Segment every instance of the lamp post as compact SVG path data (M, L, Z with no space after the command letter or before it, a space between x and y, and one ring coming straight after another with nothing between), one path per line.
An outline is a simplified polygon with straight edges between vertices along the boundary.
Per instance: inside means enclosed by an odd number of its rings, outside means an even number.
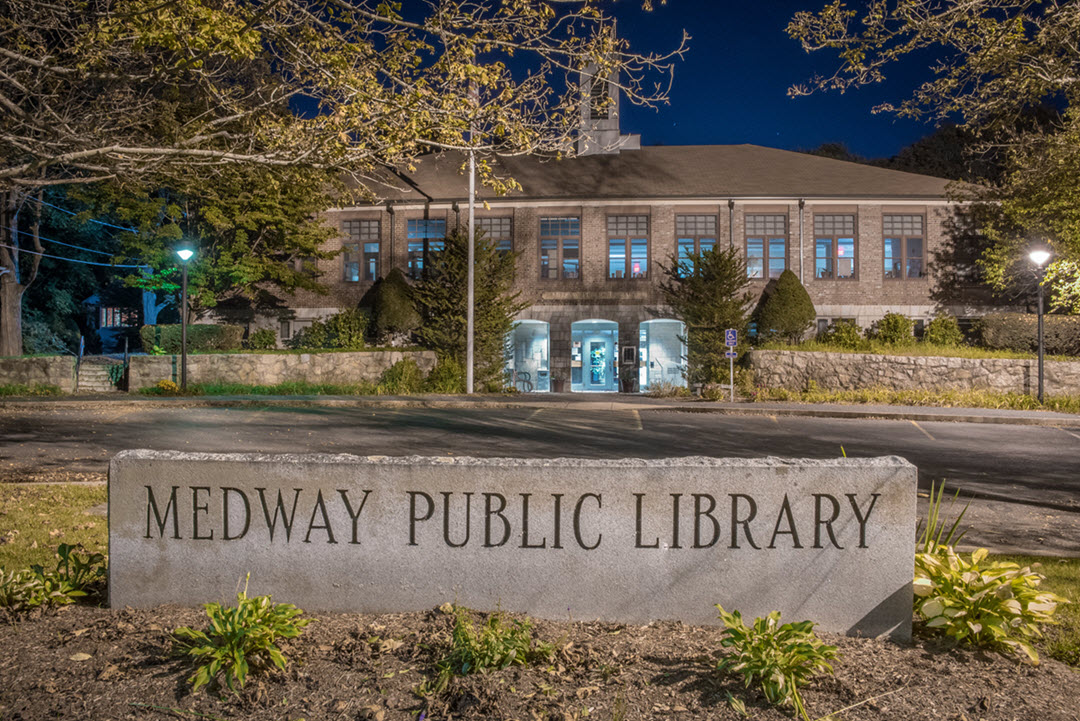
M1037 301L1037 334L1038 356L1038 400L1042 405L1044 398L1044 292L1043 283L1045 276L1045 266L1051 255L1047 250L1037 249L1029 253L1030 260L1036 265L1038 274Z
M182 297L181 302L181 381L180 386L182 390L186 390L187 384L187 319L188 301L187 292L188 262L194 255L194 251L188 247L181 247L176 250L176 254L180 258L182 271L181 288Z

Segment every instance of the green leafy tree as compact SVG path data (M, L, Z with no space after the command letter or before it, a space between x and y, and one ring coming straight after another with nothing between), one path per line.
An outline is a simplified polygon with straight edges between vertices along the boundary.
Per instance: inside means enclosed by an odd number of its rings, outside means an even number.
M905 100L884 103L873 110L912 118L961 119L960 130L975 135L974 153L993 152L1004 173L987 172L974 178L982 187L956 187L958 198L982 203L980 229L990 241L979 262L986 279L997 289L1006 288L1031 267L1025 256L1033 236L1047 237L1057 253L1056 262L1071 262L1080 257L1080 45L1075 41L1080 27L1080 5L1072 0L1046 0L1031 3L1012 0L913 0L894 4L874 2L855 8L836 0L817 12L797 12L786 30L809 51L829 50L839 54L839 67L833 75L818 76L790 91L795 96L822 90L845 90L885 80L886 69L911 53L933 50L937 55L932 77ZM1023 285L1028 292L1034 287L1032 274L1027 273ZM1063 108L1063 112L1039 110L1040 106Z
M519 293L512 293L517 254L499 252L494 244L479 231L476 235L474 282L474 380L477 386L494 390L502 388L506 338L518 313L529 306L519 301ZM447 236L444 250L434 254L422 277L413 288L413 297L421 319L418 335L424 345L464 366L466 360L467 330L467 303L468 231L456 230Z
M759 333L767 335L774 334L784 338L789 343L798 343L811 328L816 317L816 311L808 293L794 272L785 269L774 285L765 291L765 297L758 316L758 325Z
M136 232L115 232L122 256L137 258L151 270L128 271L126 281L129 286L174 293L180 284L175 249L182 241L191 244L196 253L189 266L189 301L196 316L223 303L264 309L279 304L279 295L300 289L325 293L310 263L315 259L333 256L321 247L335 232L316 217L333 204L335 179L324 171L295 168L268 168L238 165L223 169L207 180L196 173L174 178L168 187L138 187L103 184L71 187L69 196L84 207L92 207L119 226L131 228Z
M422 322L412 299L410 286L401 270L395 267L390 270L386 277L380 280L374 290L373 309L373 323L377 342L381 343L388 342L393 345L406 343Z
M399 181L386 168L406 167L427 152L456 149L477 151L480 178L499 192L516 187L513 179L499 176L490 160L494 153L563 155L569 151L590 92L581 86L582 70L616 82L629 103L653 107L667 100L675 60L686 50L686 34L671 52L638 53L613 33L614 20L598 3L586 0L551 3L436 0L421 4L364 0L243 2L212 0L107 0L41 3L36 0L0 0L0 243L40 251L40 244L9 231L26 198L45 185L114 181L125 187L176 189L190 201L203 184L240 166L313 169L347 176L369 198ZM277 265L272 273L258 267L261 245L249 263L240 250L255 239L228 227L233 217L206 213L198 222L232 238L233 249L216 246L202 257L219 254L223 262L208 267L196 261L199 302L207 308L226 280L257 283L256 277L304 286ZM38 256L0 252L0 354L18 354L22 293L35 277ZM223 197L210 200L228 211Z
M664 276L660 283L660 289L665 301L686 325L689 378L690 382L717 383L727 379L729 363L725 356L726 351L724 331L730 328L738 330L741 339L745 339L748 312L753 296L747 289L748 282L745 263L735 248L706 250L702 253L690 253L683 261L673 256L668 266L660 265Z

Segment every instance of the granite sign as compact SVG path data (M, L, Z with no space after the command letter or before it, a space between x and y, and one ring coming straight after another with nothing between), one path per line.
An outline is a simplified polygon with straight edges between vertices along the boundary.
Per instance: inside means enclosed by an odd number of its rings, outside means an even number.
M426 609L449 600L478 609L500 607L544 617L644 622L660 618L714 624L716 602L752 617L778 608L788 620L812 619L829 631L903 637L910 635L916 468L899 458L817 460L684 458L657 460L402 458L331 455L259 455L126 451L113 458L109 473L110 601L112 606L190 605L230 598L240 579L251 573L250 593L267 593L310 611L392 612Z

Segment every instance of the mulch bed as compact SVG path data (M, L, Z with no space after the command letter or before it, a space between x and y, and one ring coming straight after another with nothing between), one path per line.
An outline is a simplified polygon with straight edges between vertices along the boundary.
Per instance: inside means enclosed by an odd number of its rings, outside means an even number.
M301 637L284 647L291 662L286 672L254 676L238 695L214 686L194 695L186 682L193 666L171 655L170 630L178 626L205 627L202 609L168 607L146 610L116 610L78 606L26 616L0 628L0 720L13 721L56 719L349 719L494 719L549 720L586 719L743 719L728 703L728 693L744 701L752 719L788 719L791 714L767 707L761 694L713 671L722 631L665 622L642 627L603 623L535 621L535 635L560 649L550 666L510 669L454 679L444 693L420 697L414 691L423 680L434 678L434 664L448 646L453 618L441 612L377 615L316 615ZM834 676L820 676L803 693L812 719L863 702L837 719L1080 721L1080 672L1049 659L1036 668L1004 657L921 639L910 645L819 634L841 649Z

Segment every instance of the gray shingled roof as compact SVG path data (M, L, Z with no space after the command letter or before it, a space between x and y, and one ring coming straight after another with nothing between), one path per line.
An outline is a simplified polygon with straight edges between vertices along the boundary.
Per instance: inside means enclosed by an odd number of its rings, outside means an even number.
M945 198L948 180L754 145L720 145L712 146L654 146L607 155L595 155L557 160L524 156L498 159L498 172L514 178L523 188L509 198L530 200L732 198L879 198L920 200ZM467 177L459 171L465 159L460 152L422 158L415 171L403 175L435 201L460 200L467 197ZM412 191L389 194L392 200L423 200L420 194ZM478 187L478 197L493 198L491 190Z

